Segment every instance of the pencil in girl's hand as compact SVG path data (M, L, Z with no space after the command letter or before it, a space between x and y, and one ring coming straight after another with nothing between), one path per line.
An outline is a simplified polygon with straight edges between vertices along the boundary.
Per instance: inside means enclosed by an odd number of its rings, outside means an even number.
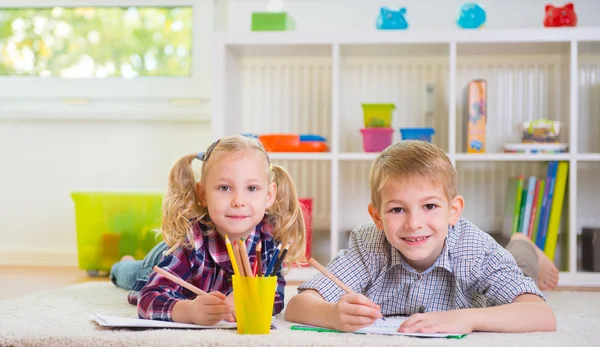
M234 256L236 260L236 263L239 264L238 267L240 272L240 276L244 277L246 276L244 264L243 264L241 259L240 256L240 251L238 243L237 243L235 239L233 242L233 246Z
M352 289L347 286L340 280L332 274L332 273L311 257L307 261L316 268L324 275L327 277L341 288L347 293L356 293ZM385 319L382 315L381 319L385 321Z
M265 272L264 276L266 277L270 275L271 275L273 268L277 260L277 258L281 250L281 244L279 244L276 249L273 255Z
M163 269L158 267L159 266L154 266L153 269L156 272L185 288L198 295L201 295L208 294L197 287L192 284L185 281L179 277L172 274Z
M254 264L254 270L253 275L255 276L262 277L262 242L259 240L256 246L256 256Z
M285 257L292 242L290 239L285 247L282 252L274 266L273 270L273 274L277 273L278 270L282 265L284 258Z
M249 261L248 252L246 247L245 242L242 238L240 238L239 243L239 250L241 261L242 261L245 273L248 277L252 276L252 272Z
M231 243L227 235L225 235L226 246L230 259L234 273L234 274L242 276L239 272L238 266L236 260L234 251L233 251Z

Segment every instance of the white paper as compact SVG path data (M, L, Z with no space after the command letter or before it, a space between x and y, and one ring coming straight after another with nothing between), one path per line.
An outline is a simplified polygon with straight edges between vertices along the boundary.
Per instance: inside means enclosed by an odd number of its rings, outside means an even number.
M420 337L442 338L451 337L460 337L465 334L441 333L416 333L398 332L397 330L400 325L408 318L404 317L386 317L386 320L384 321L380 319L378 320L370 326L354 331L354 333L367 334L397 335ZM319 329L315 326L305 325L299 325L302 326L309 327Z
M222 321L211 326L204 326L192 324L181 323L144 319L113 316L98 314L93 314L89 317L100 325L107 327L134 328L175 328L198 329L229 329L236 328L236 322L232 322Z

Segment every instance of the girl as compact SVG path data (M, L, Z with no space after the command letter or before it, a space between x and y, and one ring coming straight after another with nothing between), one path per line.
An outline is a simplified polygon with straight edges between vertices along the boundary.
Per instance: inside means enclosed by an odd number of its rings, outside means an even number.
M136 273L141 270L143 275L149 273L148 277L138 279L128 297L129 303L137 305L140 318L171 321L204 325L212 325L222 320L234 321L232 282L233 271L224 240L226 234L231 241L244 239L251 264L255 263L257 243L262 242L263 273L278 244L291 244L284 261L285 266L305 261L305 222L292 179L286 170L277 165L272 165L266 151L259 141L253 138L241 136L231 136L216 140L205 153L184 156L177 161L170 174L167 193L163 202L162 231L164 243L156 246L143 262L122 261L113 267L111 277L117 286L119 278L128 276L119 273L118 266L133 265L125 271ZM150 270L155 264L210 294L197 296L168 279ZM276 274L278 278L273 315L282 311L283 305L285 280L279 269ZM191 162L197 158L202 161L200 180L196 181ZM156 254L167 248L162 258Z

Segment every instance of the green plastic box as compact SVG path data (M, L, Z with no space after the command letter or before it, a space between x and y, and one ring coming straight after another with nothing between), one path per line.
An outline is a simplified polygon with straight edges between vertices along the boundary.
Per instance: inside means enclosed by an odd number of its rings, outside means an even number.
M252 31L294 31L296 28L296 23L294 19L284 12L253 12L252 15Z
M364 123L365 128L384 127L388 128L391 127L392 121L392 114L395 109L395 104L391 103L362 103Z
M72 191L71 195L75 208L78 263L79 268L87 271L89 275L94 276L102 272L108 273L112 265L124 255L131 255L140 260L158 243L163 240L158 230L161 224L161 214L163 194L159 192L88 191Z

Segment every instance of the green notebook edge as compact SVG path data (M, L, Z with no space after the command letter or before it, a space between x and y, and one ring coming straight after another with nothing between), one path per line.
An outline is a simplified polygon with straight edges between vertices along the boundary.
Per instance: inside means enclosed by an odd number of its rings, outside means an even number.
M304 331L324 332L341 333L345 333L345 332L333 329L318 327L314 327L299 325L292 325L290 328L291 330ZM469 334L464 334L460 335L453 335L447 336L444 338L451 339L461 339L468 335ZM358 332L354 332L354 334L357 334L366 335L366 333Z

